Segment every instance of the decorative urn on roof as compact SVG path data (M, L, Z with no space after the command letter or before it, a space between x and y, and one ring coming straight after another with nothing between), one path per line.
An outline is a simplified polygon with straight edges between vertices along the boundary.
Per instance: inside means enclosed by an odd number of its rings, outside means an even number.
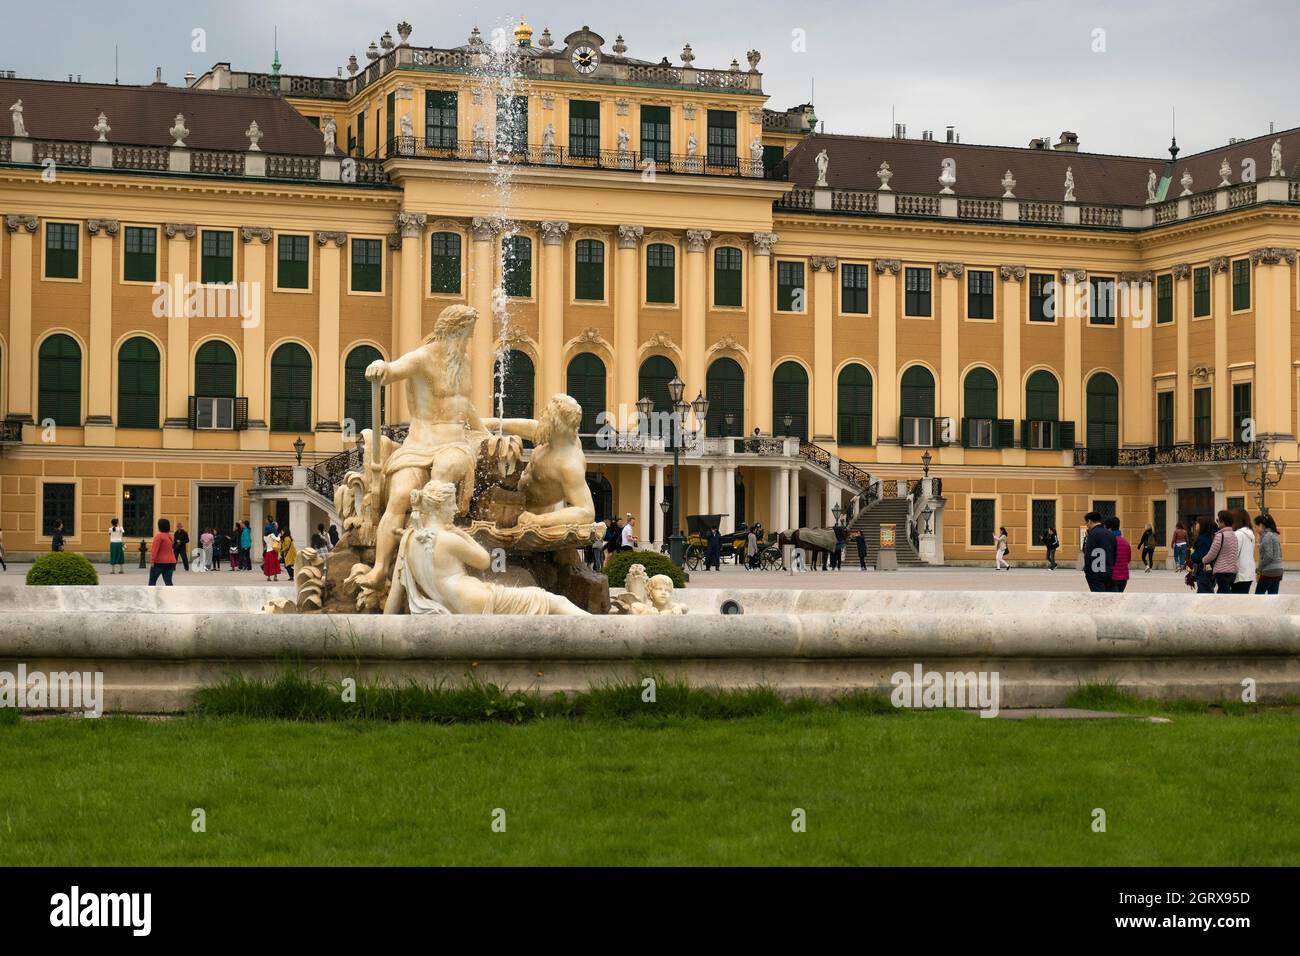
M397 25L400 45L404 46L408 44L410 35L414 31L412 26L409 22L403 21Z
M187 144L183 141L191 132L186 128L183 114L179 113L175 117L173 127L169 130L169 134L173 136L174 140L173 147L185 148Z

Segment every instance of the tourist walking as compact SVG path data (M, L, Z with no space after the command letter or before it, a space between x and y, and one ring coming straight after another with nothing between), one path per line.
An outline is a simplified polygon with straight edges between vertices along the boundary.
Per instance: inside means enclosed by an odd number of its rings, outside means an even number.
M1045 547L1048 566L1048 570L1055 570L1058 566L1056 560L1056 553L1059 548L1059 538L1055 527L1048 527L1045 531L1042 539L1042 543Z
M1254 518L1254 525L1259 538L1258 580L1254 594L1278 595L1283 574L1280 538L1275 521L1270 514L1262 514Z
M205 570L214 570L214 547L215 535L213 529L205 529L200 536L200 542Z
M279 548L280 538L272 524L264 538L263 573L268 581L278 581L281 572Z
M998 535L995 541L995 569L1009 571L1011 567L1005 558L1009 547L1009 536L1005 527L1000 527Z
M1203 562L1213 575L1216 593L1224 594L1232 593L1237 573L1239 544L1232 525L1232 515L1228 510L1219 511L1216 520L1217 529L1214 534L1210 549L1206 552Z
M867 570L867 543L864 532L859 528L855 533L857 553L861 571Z
M294 569L296 564L297 550L295 543L290 531L286 528L280 538L280 555L289 580L294 580Z
M621 550L626 551L634 550L638 544L638 540L635 534L635 526L633 517L629 515L622 529L621 536Z
M1251 585L1255 582L1256 572L1255 547L1256 543L1249 514L1243 509L1235 509L1231 512L1233 531L1238 543L1238 558L1237 573L1232 589L1232 593L1250 594Z
M1120 593L1124 592L1130 577L1130 567L1132 552L1131 545L1122 533L1119 519L1115 515L1105 518L1104 525L1115 538L1115 558L1111 575L1112 591Z
M757 565L759 552L757 531L755 527L751 527L748 532L746 538L746 546L745 550L746 558L746 570L754 570Z
M1154 556L1156 545L1156 538L1152 524L1148 523L1139 541L1139 550L1144 566L1144 573L1148 573L1153 570Z
M717 528L710 528L708 533L705 571L711 568L716 571L720 571L721 553L721 539L720 534Z
M1087 532L1081 550L1083 572L1091 592L1110 592L1113 588L1112 573L1116 556L1116 541L1114 535L1103 525L1101 515L1095 510L1084 515Z
M56 521L54 532L51 537L51 552L60 552L64 550L65 541L64 534L64 522L61 520Z
M178 521L176 527L173 539L174 549L176 555L183 564L186 571L190 569L188 546L190 538L187 532L185 531L182 523Z
M149 586L155 586L160 578L165 586L173 586L173 575L177 562L174 541L169 520L161 517L157 523L157 532L153 538L150 551L150 561Z
M1211 569L1206 564L1204 559L1213 543L1213 529L1209 518L1202 517L1193 522L1192 552L1186 562L1190 579L1189 586L1194 586L1197 593L1212 593L1214 589L1214 581Z
M117 517L111 519L110 528L108 533L110 548L109 556L110 574L124 574L125 553L124 548L124 529Z
M250 526L248 521L244 521L241 525L239 534L240 566L241 570L251 570L251 553L252 535Z
M1175 569L1182 570L1187 563L1188 531L1180 520L1176 525L1170 542L1173 554Z

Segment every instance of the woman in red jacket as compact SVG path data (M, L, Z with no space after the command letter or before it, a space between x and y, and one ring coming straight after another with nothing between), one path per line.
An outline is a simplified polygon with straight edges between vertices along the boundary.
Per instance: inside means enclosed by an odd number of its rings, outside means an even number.
M1129 570L1132 551L1131 546L1121 533L1119 518L1112 516L1106 519L1103 525L1115 535L1116 555L1111 577L1114 591L1121 592L1125 590L1130 577Z
M153 538L151 550L151 566L148 585L155 586L160 575L166 586L172 586L176 558L169 519L163 518L158 520L158 531Z

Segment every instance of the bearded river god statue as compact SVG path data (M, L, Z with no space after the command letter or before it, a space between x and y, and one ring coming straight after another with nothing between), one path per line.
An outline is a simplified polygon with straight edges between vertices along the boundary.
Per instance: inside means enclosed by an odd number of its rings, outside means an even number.
M594 522L594 504L586 480L586 461L578 437L582 410L569 395L554 395L538 420L481 418L471 401L469 346L478 312L458 304L442 311L430 336L418 347L391 362L375 361L365 372L372 385L372 427L363 432L363 470L349 472L336 490L335 503L344 529L338 547L325 559L306 548L302 553L304 570L296 601L278 601L269 610L304 613L605 614L609 608L608 581L580 562L578 549L601 542L605 527ZM399 443L382 434L379 419L382 385L403 383L410 421L408 435ZM535 445L521 473L524 439Z

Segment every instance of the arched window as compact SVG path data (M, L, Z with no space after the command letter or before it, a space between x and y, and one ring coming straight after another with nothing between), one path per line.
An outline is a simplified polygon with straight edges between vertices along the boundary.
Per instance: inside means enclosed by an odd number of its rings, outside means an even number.
M714 305L721 307L740 307L742 302L743 255L740 249L733 247L719 247L714 250Z
M302 345L290 342L282 345L275 350L271 359L270 425L271 431L311 431L312 368L310 355Z
M969 448L991 448L1002 446L997 434L998 388L996 378L992 372L985 368L974 368L967 375L964 382L964 415L962 421L962 446Z
M934 422L935 408L935 385L932 373L926 367L917 365L908 368L902 376L900 390L900 440L904 446L921 447L932 447L936 445Z
M808 433L808 378L803 366L791 361L779 365L773 376L773 429L777 436L796 436L806 442ZM789 426L784 423L787 416L792 420Z
M1057 421L1059 412L1059 387L1056 377L1049 371L1041 369L1030 374L1026 384L1026 415L1029 420Z
M362 430L373 426L372 383L365 378L365 370L373 362L383 358L378 349L369 345L359 345L350 351L345 361L344 377L345 381L345 402L344 409L345 423L350 422L353 433L359 435ZM381 388L381 424L386 402L386 389Z
M706 396L709 402L709 408L706 425L708 435L725 437L744 434L745 424L745 385L743 368L734 360L728 357L720 357L709 366L706 378ZM726 420L729 413L733 419L730 424Z
M604 244L601 240L583 239L575 242L575 299L601 302L604 298Z
M638 383L638 397L648 397L654 402L654 411L660 413L671 413L673 408L668 386L677 373L675 366L671 360L663 356L650 356L641 364ZM683 396L686 401L690 398Z
M593 354L584 352L574 356L567 368L567 393L577 401L582 409L581 433L585 435L595 434L598 430L597 417L605 410L606 394L606 368L600 358Z
M1089 463L1105 464L1100 458L1094 462L1091 449L1111 450L1119 447L1119 435L1118 386L1116 380L1108 373L1098 372L1089 379L1086 389L1086 414L1087 426L1086 447L1090 450Z
M124 428L158 428L160 405L160 353L156 345L147 337L137 336L126 341L119 349L117 426Z
M531 275L532 257L532 245L530 237L519 235L505 237L502 243L502 263L503 289L507 296L527 298L532 295Z
M221 340L211 340L199 347L195 359L195 395L201 397L234 397L236 393L236 356L231 346Z
M492 414L495 415L498 405L497 392L503 392L500 406L503 418L534 418L534 401L535 369L532 360L526 353L519 350L511 350L505 358L504 367L500 360L496 363L493 382L494 397Z
M430 259L431 265L431 293L459 294L461 290L461 238L459 234L450 232L435 232L431 237Z
M58 426L81 426L81 349L73 338L65 334L54 334L43 340L39 353L39 371L38 417L41 422L52 420Z
M872 420L873 386L871 374L867 368L857 363L844 366L838 377L838 431L837 440L839 444L863 446L872 444Z
M648 244L646 255L646 301L650 303L675 303L675 250L673 246L665 243Z

